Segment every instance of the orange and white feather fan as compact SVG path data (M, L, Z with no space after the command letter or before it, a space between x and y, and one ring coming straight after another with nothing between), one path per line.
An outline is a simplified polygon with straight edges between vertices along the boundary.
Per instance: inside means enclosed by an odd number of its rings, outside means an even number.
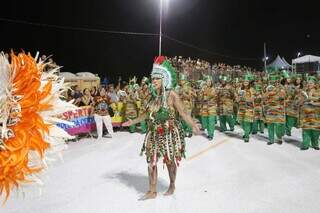
M64 91L64 79L60 78L56 73L58 68L51 70L47 72L43 72L44 62L37 62L30 54L20 53L17 55L11 52L10 61L2 54L0 56L0 196L4 195L6 201L14 188L19 188L23 185L39 180L37 174L47 167L47 161L54 158L52 156L62 151L65 147L65 139L73 138L54 124L63 122L70 124L69 122L58 119L57 116L63 112L76 109L73 104L61 100L61 95Z

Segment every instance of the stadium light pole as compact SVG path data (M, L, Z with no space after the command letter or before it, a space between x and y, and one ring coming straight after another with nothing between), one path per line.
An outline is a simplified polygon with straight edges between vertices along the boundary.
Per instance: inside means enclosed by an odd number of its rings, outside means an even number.
M169 4L169 0L159 0L160 2L160 16L159 31L159 57L162 53L162 30L163 14L163 10L164 4L165 2L167 6Z
M163 0L160 0L160 21L159 26L160 24L159 29L159 57L162 53L162 23L163 7Z
M267 71L267 60L270 58L267 56L266 43L264 43L264 56L263 60L264 64L264 69L266 73Z

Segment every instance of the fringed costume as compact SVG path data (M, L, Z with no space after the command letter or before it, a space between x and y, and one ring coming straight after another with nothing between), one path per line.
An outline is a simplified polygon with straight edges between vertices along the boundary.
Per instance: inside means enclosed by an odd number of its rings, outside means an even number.
M176 74L170 63L163 58L165 57L159 57L155 62L151 76L153 78L162 78L163 82L162 95L158 95L153 92L153 95L149 103L146 108L147 120L148 128L141 152L146 154L147 162L156 165L158 158L163 158L165 162L174 162L178 164L181 159L185 157L185 136L182 125L181 119L177 112L174 108L169 106L168 101L171 90L176 84Z

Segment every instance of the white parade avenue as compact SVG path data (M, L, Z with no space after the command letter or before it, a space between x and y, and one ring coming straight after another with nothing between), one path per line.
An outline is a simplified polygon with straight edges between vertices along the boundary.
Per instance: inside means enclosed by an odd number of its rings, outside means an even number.
M261 135L253 136L249 143L244 143L241 137L242 131L238 127L234 133L221 133L216 131L214 142L209 142L205 137L195 136L187 140L187 159L182 161L178 171L176 186L176 193L169 198L162 195L168 187L168 175L161 162L159 166L158 199L139 202L139 198L148 190L147 165L144 158L139 155L144 136L138 133L117 132L114 138L104 138L98 141L94 139L84 139L79 142L69 144L68 150L63 153L63 162L59 161L53 163L42 178L44 185L39 188L29 186L25 189L24 196L20 193L14 192L7 203L0 209L0 213L138 213L210 213L214 212L261 213L315 213L320 211L319 195L320 191L320 152L312 149L305 151L300 151L301 131L294 130L294 137L285 137L286 141L283 145L275 144L267 147L267 135Z

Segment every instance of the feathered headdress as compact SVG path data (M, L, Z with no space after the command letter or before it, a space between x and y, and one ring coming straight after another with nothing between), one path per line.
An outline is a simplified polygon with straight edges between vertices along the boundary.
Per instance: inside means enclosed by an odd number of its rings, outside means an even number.
M0 196L4 193L6 201L9 196L11 191L14 187L19 188L23 183L36 182L41 183L36 174L48 166L46 162L48 156L64 149L65 149L64 139L73 138L54 124L58 123L74 124L59 119L56 117L66 111L72 110L76 108L73 104L60 100L61 94L65 91L64 84L64 79L59 78L56 73L60 67L44 72L41 70L48 64L42 61L38 62L29 54L21 53L17 55L11 53L11 64L3 54L0 55L0 140Z
M163 82L165 89L172 89L176 87L177 81L177 77L175 69L172 66L168 60L163 56L157 56L159 57L155 58L151 75L151 78L159 78L163 79Z
M275 82L280 80L280 76L276 74L272 74L268 76L268 80L271 82Z
M254 79L255 79L253 74L249 72L247 72L244 76L244 81L254 81Z
M205 81L209 81L213 82L213 80L212 76L208 75L203 75L204 82Z
M230 82L231 79L230 76L226 75L220 75L219 77L220 81L229 82Z
M314 76L308 76L307 81L308 82L312 82L316 83L317 82L317 78Z
M143 77L141 83L144 84L149 84L150 82L149 78L147 77Z
M282 77L286 79L289 79L290 77L290 75L288 71L286 70L282 70Z
M182 81L187 81L188 80L186 75L182 73L180 73L179 76L179 80Z

